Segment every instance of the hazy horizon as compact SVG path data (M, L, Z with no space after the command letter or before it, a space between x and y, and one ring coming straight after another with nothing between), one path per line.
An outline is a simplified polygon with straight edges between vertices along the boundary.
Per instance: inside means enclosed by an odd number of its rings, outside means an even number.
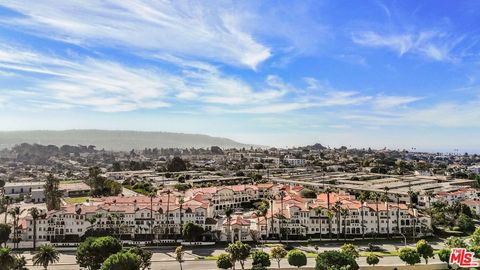
M16 144L24 142L30 143L49 144L41 141L36 141L32 138L24 141L21 139L14 139L15 143L8 143L2 142L3 135L6 133L41 132L66 132L77 131L82 132L86 131L113 132L124 132L153 133L171 133L184 135L203 136L208 136L214 139L224 139L231 140L235 143L240 145L231 147L247 147L251 146L262 147L276 147L281 148L302 147L319 143L326 147L337 148L344 146L349 148L366 149L370 148L377 150L385 148L391 150L404 150L418 152L423 152L457 154L463 154L466 152L470 154L480 154L480 149L444 148L435 148L413 147L406 146L404 147L395 147L368 145L352 145L344 144L334 145L319 141L304 144L290 145L273 145L265 144L261 145L226 137L217 136L213 134L185 133L179 133L162 131L134 130L118 130L96 129L70 129L66 130L22 130L0 131L0 149L5 147L9 148ZM82 138L80 142L56 142L53 144L60 146L64 144L69 144L73 145L80 144L92 144L98 146L102 144L91 142ZM221 141L218 143L203 144L202 146L196 146L203 148L218 145L224 146ZM138 149L142 149L146 147L156 147L160 148L170 147L170 146L158 144L160 145L154 145L138 147ZM178 146L178 148L187 147L191 147L189 146ZM131 150L128 147L121 150Z
M331 147L345 146L451 152L480 152L480 141L475 136L480 130L480 34L478 30L480 3L469 1L364 1L308 1L280 2L227 1L213 5L199 1L104 1L98 2L70 1L64 2L19 0L0 2L0 130L59 130L82 129L157 131L207 135L231 139L242 143L280 147L308 145L318 142Z

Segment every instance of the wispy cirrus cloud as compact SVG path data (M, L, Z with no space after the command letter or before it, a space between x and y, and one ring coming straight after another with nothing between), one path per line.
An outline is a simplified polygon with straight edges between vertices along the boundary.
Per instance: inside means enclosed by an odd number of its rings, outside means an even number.
M388 96L380 94L375 98L374 103L375 106L383 109L396 107L409 104L420 100L424 98L422 97L408 96Z
M142 109L153 109L176 105L183 102L189 102L196 106L204 104L217 104L223 106L243 106L268 103L281 98L288 92L279 79L274 76L268 76L263 88L255 89L241 79L231 76L225 76L215 67L207 63L183 61L181 66L180 73L147 66L142 68L126 66L120 63L101 59L89 58L69 59L11 46L0 46L0 70L21 74L30 85L25 88L17 89L11 93L25 97L25 93L30 93L29 101L34 105L44 108L65 108L80 107L105 112L111 112L132 111Z
M397 53L401 56L407 53L413 53L435 61L453 62L458 60L457 56L452 53L452 50L456 47L458 43L462 41L463 37L454 38L443 32L431 31L423 31L418 33L382 34L372 31L352 32L352 39L354 43L367 47L380 48L387 48Z
M20 13L20 16L7 17L1 18L2 24L37 35L89 47L109 47L130 48L140 53L169 53L181 56L187 56L221 62L239 66L246 66L254 69L261 63L271 56L271 49L257 41L252 34L244 30L243 23L238 12L220 4L216 5L207 5L201 2L181 1L82 1L76 0L59 2L55 1L1 1L0 5Z

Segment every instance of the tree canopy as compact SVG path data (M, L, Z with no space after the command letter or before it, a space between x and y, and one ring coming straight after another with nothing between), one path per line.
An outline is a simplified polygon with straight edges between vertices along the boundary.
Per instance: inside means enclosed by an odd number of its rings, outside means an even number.
M318 270L336 269L340 269L349 265L351 270L356 270L360 268L354 258L349 254L345 252L338 251L332 250L328 250L330 251L325 251L319 254L316 259L316 265L315 269Z
M307 259L305 253L299 250L295 250L295 249L288 252L287 259L289 264L298 268L307 264Z
M186 171L187 169L187 167L185 161L181 158L177 156L168 161L167 165L167 169L169 172L173 172Z
M373 266L379 263L380 260L379 257L375 254L372 253L370 254L366 257L366 261L368 265L373 265Z
M279 269L280 267L280 261L287 256L287 251L281 246L276 246L272 248L270 252L271 257L277 261L278 267Z
M227 251L230 255L231 260L233 265L234 264L238 261L239 262L240 262L242 269L244 269L244 264L247 258L249 257L251 249L250 245L237 241L237 242L229 244L228 248L227 246Z
M433 257L434 256L433 251L434 251L432 247L426 240L422 239L417 242L416 247L417 251L421 257L423 257L426 263L427 265L428 263L428 259Z
M418 263L420 263L421 259L420 254L414 249L409 247L405 247L401 249L400 248L399 258L407 264L410 265L414 265Z
M228 269L232 267L233 265L231 261L230 255L223 253L225 254L220 254L217 259L216 264L218 268L223 269Z
M189 222L183 225L183 227L182 232L185 239L191 242L192 241L196 241L199 239L201 239L201 237L204 231L203 227L197 224L190 222Z
M102 264L109 256L118 252L122 249L121 242L120 244L119 240L110 236L106 236L104 237L97 237L99 238L91 237L88 238L78 246L76 255L76 259L79 266L87 268L91 270L95 270L100 269Z
M131 252L120 252L110 255L101 265L101 266L100 270L139 270L141 265L141 257L138 255Z
M260 265L264 267L268 267L271 265L270 258L269 254L261 250L258 250L252 253L252 265Z
M304 198L309 198L313 199L317 197L317 194L313 190L306 188L305 188L300 191L300 196Z
M7 242L11 233L11 229L10 225L6 224L0 224L0 245L1 245Z

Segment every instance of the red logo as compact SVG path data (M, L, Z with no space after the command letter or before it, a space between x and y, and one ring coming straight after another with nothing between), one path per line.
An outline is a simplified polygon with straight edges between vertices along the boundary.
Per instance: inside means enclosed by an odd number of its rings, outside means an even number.
M450 256L449 261L450 265L452 265L456 264L461 267L464 268L476 267L479 266L479 263L473 261L474 257L474 252L470 252L468 251L464 248L453 248Z

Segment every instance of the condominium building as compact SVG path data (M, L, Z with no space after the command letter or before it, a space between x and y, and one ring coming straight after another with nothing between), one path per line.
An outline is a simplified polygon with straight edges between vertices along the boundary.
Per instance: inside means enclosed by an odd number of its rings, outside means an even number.
M180 237L182 225L189 222L196 223L204 228L203 240L214 241L233 241L237 240L248 241L264 238L276 238L281 231L281 237L290 239L325 238L330 234L353 238L363 234L367 236L406 233L412 233L414 227L417 235L428 233L430 226L430 218L403 204L391 202L362 203L347 193L321 193L315 198L304 198L299 195L303 187L298 186L277 185L269 184L243 185L192 189L182 193L159 194L155 197L138 196L130 197L108 197L95 199L83 204L71 204L64 206L59 210L43 213L37 221L37 236L39 240L76 242L87 236L104 234L115 235L121 238L142 241L153 239L159 241ZM33 219L29 215L19 223L23 240L33 240ZM262 200L268 203L268 210L265 216L257 216L254 210L254 203ZM235 211L229 217L225 216L224 211L228 206Z

